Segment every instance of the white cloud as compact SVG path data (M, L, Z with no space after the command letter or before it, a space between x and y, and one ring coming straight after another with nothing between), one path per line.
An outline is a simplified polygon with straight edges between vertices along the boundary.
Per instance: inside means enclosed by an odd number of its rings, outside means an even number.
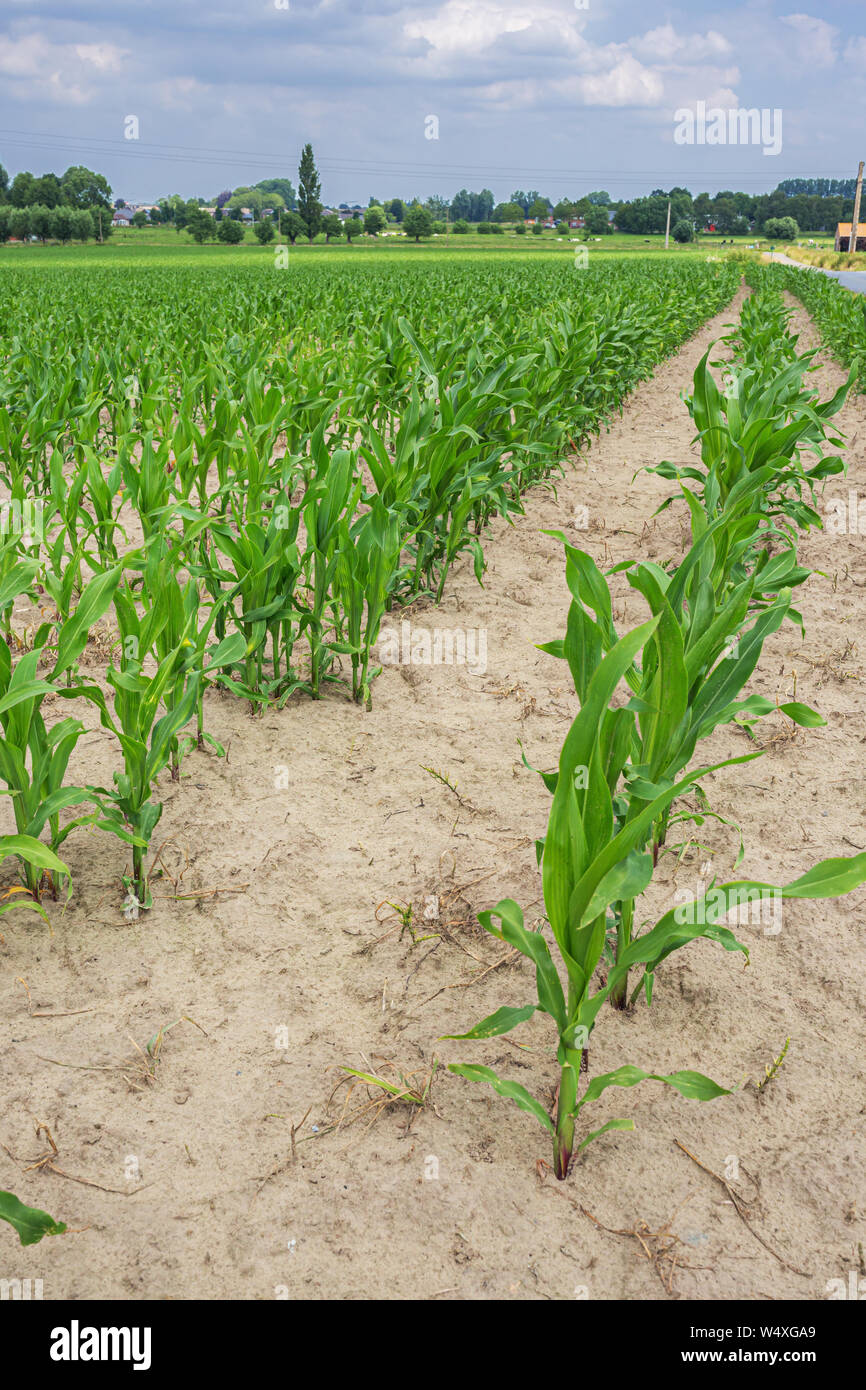
M425 60L442 70L458 59L498 53L503 60L508 55L548 54L562 57L564 53L576 53L586 47L580 33L587 16L574 11L570 13L559 5L532 3L509 4L494 0L445 0L438 8L420 18L408 19L403 26L404 39L416 45L427 44ZM421 51L417 46L414 51L421 56Z
M199 108L202 101L211 90L209 84L203 83L193 76L178 76L157 83L157 89L162 106L170 109L191 110Z
M607 107L646 106L660 105L664 97L664 83L659 74L643 65L633 56L629 55L622 58L606 71L585 75L578 79L578 90L584 104Z
M33 31L17 37L0 35L0 75L26 84L29 95L58 104L84 105L96 96L96 87L81 82L83 66L89 77L119 71L129 51L108 43L84 44L53 44L40 33Z
M123 61L130 52L108 43L98 43L96 44L78 44L74 46L75 55L84 63L92 65L100 71L109 72L119 71L123 65Z
M516 12L494 3L467 4L460 0L446 0L445 4L435 13L405 24L404 31L408 37L425 39L438 53L457 53L478 52L490 46L504 34L518 33L530 29L534 21L533 12L527 7Z
M847 63L861 63L866 65L866 37L856 36L851 38L845 48L844 57Z
M797 54L800 59L811 66L828 67L834 65L837 59L836 41L839 33L837 28L823 20L803 13L797 13L781 17L781 22L790 28L797 37Z
M679 35L671 24L667 23L631 40L629 46L638 56L649 61L668 63L673 62L698 63L727 57L734 51L729 41L717 31L711 30L703 35Z

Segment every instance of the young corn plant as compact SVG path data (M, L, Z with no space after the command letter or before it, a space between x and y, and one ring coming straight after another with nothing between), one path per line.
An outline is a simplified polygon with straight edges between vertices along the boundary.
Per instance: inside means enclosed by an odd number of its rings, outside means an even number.
M342 641L333 643L333 651L349 654L352 662L352 694L355 701L371 707L371 683L381 668L371 673L369 667L371 647L375 644L399 568L402 544L398 519L389 513L379 498L375 498L372 507L350 527L345 518L340 524L334 585L335 595L344 615L345 628Z
M118 591L114 600L120 635L120 666L110 666L106 679L113 690L113 717L102 694L97 702L102 724L116 736L124 758L124 772L114 774L114 788L93 787L89 789L99 803L108 827L132 844L132 874L123 881L144 908L153 904L145 868L146 856L153 832L162 814L162 804L153 794L159 773L170 764L174 741L195 712L202 671L196 669L197 649L191 637L183 635L150 675L145 669L147 658L170 619L168 602L160 599L141 617L130 591ZM164 713L160 713L165 701L171 702Z
M866 880L866 854L824 862L782 889L750 879L720 885L697 901L672 909L647 933L629 942L599 989L592 985L604 948L607 909L613 902L636 898L650 882L653 871L652 855L639 848L655 818L683 791L711 768L698 769L657 795L618 829L613 793L628 757L635 711L608 705L618 684L661 623L657 616L618 641L602 660L588 684L585 703L570 729L562 750L542 858L544 903L558 960L543 935L526 929L521 908L508 898L478 917L483 928L534 962L537 1000L525 1006L500 1008L456 1040L485 1039L505 1034L538 1012L551 1018L558 1038L556 1058L561 1071L554 1114L519 1083L501 1078L492 1068L473 1064L450 1064L451 1071L470 1080L482 1081L538 1119L552 1139L554 1172L561 1181L567 1176L572 1156L607 1131L633 1129L631 1119L613 1119L586 1133L576 1130L581 1111L611 1087L630 1087L644 1080L657 1080L674 1087L683 1097L705 1101L729 1093L726 1088L692 1069L665 1074L627 1065L591 1079L580 1095L581 1063L602 1005L632 967L641 966L648 978L672 952L699 938L711 939L730 951L749 952L723 923L729 912L755 896L821 898L842 895ZM720 767L751 760L748 755L715 765Z
M45 640L52 625L46 624L37 632L37 645L20 657L14 668L8 646L0 641L0 776L10 797L19 837L38 840L47 825L49 845L53 855L74 827L100 819L97 812L89 812L60 825L60 811L95 800L88 787L65 785L69 759L86 726L77 718L65 718L47 726L41 710L46 696L81 697L98 702L103 698L97 687L79 684L72 686L60 684L61 677L74 667L88 640L90 629L109 608L121 577L118 567L97 576L83 589L76 608L58 632L53 668L46 679L37 675L40 662L51 656ZM43 874L47 866L22 854L21 859L25 886L35 900L39 898Z
M633 662L624 674L633 695L628 707L635 714L626 759L621 768L622 788L613 787L616 824L625 826L641 817L647 805L674 785L695 754L698 743L726 723L756 719L777 709L801 726L816 727L826 723L819 714L799 702L776 703L760 695L737 699L755 669L766 637L779 628L790 611L791 591L784 590L755 613L753 626L741 631L756 592L754 575L726 591L711 580L716 555L712 540L723 536L723 520L705 529L673 575L656 565L634 565L625 573L629 582L644 598L658 623L642 651L642 662ZM584 702L602 654L615 646L617 638L612 619L612 603L607 582L589 555L571 546L560 533L550 533L563 541L567 555L566 576L572 597L565 640L542 645L542 650L567 660L579 700ZM616 933L616 959L620 960L631 941L634 917L634 894L612 904L612 923ZM641 850L650 843L654 866L666 837L672 801L666 802L636 845ZM627 977L623 976L610 996L614 1007L626 1007ZM784 557L777 570L790 575L790 562ZM545 779L551 791L556 789L556 774Z

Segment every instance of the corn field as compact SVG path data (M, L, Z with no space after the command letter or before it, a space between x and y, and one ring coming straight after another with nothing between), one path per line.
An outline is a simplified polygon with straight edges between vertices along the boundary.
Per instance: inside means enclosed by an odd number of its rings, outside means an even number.
M446 603L458 572L484 590L494 530L521 517L532 489L552 497L647 379L738 292L738 265L642 262L577 271L562 264L350 267L320 262L290 271L95 270L0 271L0 791L6 802L4 929L11 938L54 930L79 886L83 836L97 837L113 886L101 911L161 926L157 830L172 783L195 800L193 767L228 768L217 707L293 732L347 711L359 730L375 716L384 625ZM820 858L804 834L797 873L736 877L749 847L729 809L713 805L714 773L757 763L759 730L777 720L789 735L828 727L820 702L781 696L765 650L779 633L805 633L798 594L818 570L802 559L803 539L822 530L821 490L848 474L848 443L836 419L866 378L864 304L812 272L749 265L743 310L696 364L691 389L677 407L694 435L689 456L634 461L665 492L656 514L681 518L682 553L610 562L564 527L545 530L568 588L562 612L534 610L539 650L560 681L555 766L518 765L539 776L547 828L517 842L539 884L535 904L483 878L485 902L470 924L508 949L490 968L513 999L471 1025L437 1022L428 1073L333 1060L349 1090L338 1122L300 1134L310 1112L268 1111L262 1119L289 1121L289 1150L342 1127L351 1095L367 1087L359 1113L430 1107L444 1041L452 1104L469 1109L491 1090L540 1124L548 1158L537 1167L575 1188L595 1139L636 1128L630 1115L608 1117L611 1095L650 1081L721 1113L737 1082L647 1055L631 1060L630 1026L673 987L665 964L680 951L707 942L714 963L751 960L739 925L750 906L841 898L866 883L866 850ZM741 833L735 868L663 913L647 905L677 834L691 844L712 825ZM802 350L782 290L797 294L834 345L848 379L824 396L813 384L817 350ZM0 1216L30 1245L71 1225L0 1191ZM445 939L452 921L425 929L383 881L380 896L412 946ZM111 750L111 775L73 778L86 734ZM151 1036L129 1091L154 1087L164 1034L187 1014ZM543 1026L546 1090L508 1075L535 1047ZM524 1122L491 1098L493 1121L506 1153ZM386 1006L395 966L374 1003L389 1043L402 1035ZM469 803L446 772L420 765L460 810ZM337 938L323 886L321 917L297 932ZM708 745L719 732L737 732L743 751L721 758ZM513 1053L481 1052L488 1062L447 1060L500 1039ZM298 872L326 881L322 841ZM615 1138L593 1147L591 1162L616 1165ZM625 586L641 619L627 622L615 595ZM333 813L343 823L354 816L348 783ZM328 1046L342 1046L342 1020L328 1019ZM595 1065L601 1047L618 1058L611 1070ZM700 1039L683 1029L687 1058ZM472 1017L468 993L450 996ZM460 832L474 851L471 819Z
M2 778L13 800L17 834L3 845L19 861L26 894L14 903L39 910L42 891L75 877L58 853L74 827L93 824L130 846L124 885L138 905L151 906L145 856L161 812L157 780L165 772L175 780L191 747L218 746L206 729L206 692L216 685L257 709L334 691L369 706L377 670L372 656L384 614L425 594L440 599L452 563L466 555L483 584L485 527L492 517L519 514L527 487L554 483L564 455L601 430L632 388L733 294L733 268L623 269L580 274L570 268L353 271L315 267L299 278L275 271L237 272L230 277L150 270L131 281L112 272L6 273L0 327L0 457L6 500L0 564ZM119 764L111 786L68 786L65 768L84 726L74 714L48 729L41 712L46 696L88 703L115 742ZM77 666L91 630L102 622L115 634L103 683L82 681ZM31 621L18 629L12 611L30 602Z

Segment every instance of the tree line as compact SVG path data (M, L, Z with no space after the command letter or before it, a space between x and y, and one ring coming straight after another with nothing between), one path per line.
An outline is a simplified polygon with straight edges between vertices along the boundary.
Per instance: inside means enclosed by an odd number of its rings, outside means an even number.
M265 244L279 232L293 242L302 237L376 235L391 223L416 240L451 227L459 233L473 224L496 230L504 224L554 220L559 226L581 218L588 235L604 235L613 230L644 237L666 231L669 201L672 232L682 242L712 227L724 236L759 234L789 238L803 232L828 232L852 217L855 179L798 178L785 180L771 193L758 195L732 190L692 195L687 188L658 189L632 200L615 201L605 189L555 200L537 190L515 190L508 201L496 203L491 189L459 190L450 200L439 195L414 199L370 197L366 209L346 218L324 208L321 196L321 181L310 143L301 152L296 185L287 178L271 178L219 192L209 205L204 199L183 199L178 193L160 199L148 214L136 213L132 221L140 226L148 220L188 230L198 242L216 239L232 243L243 239L243 209L251 211L256 237ZM111 201L111 189L104 176L77 165L60 175L20 172L11 180L0 164L0 239L29 236L66 240L110 235L112 213L124 200Z
M41 240L53 239L61 241L103 239L111 233L112 205L110 199L111 189L103 176L82 166L72 166L59 176L51 172L38 177L28 172L20 172L11 181L4 167L0 164L0 241L38 236Z

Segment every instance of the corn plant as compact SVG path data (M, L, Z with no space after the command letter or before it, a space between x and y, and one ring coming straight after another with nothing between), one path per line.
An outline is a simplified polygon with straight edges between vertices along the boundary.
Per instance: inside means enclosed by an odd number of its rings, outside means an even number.
M88 640L90 629L109 608L120 578L119 568L97 575L82 591L75 611L59 630L53 667L48 678L39 677L37 667L49 652L45 640L51 624L44 624L37 635L37 646L20 657L14 668L8 646L0 641L0 777L11 797L18 835L36 840L48 826L50 849L55 852L74 827L98 819L98 812L87 812L61 826L60 811L94 800L88 787L64 785L69 759L85 727L78 718L65 718L47 727L41 710L46 696L102 700L98 688L85 685L65 686L58 684L61 677L75 665ZM42 866L31 857L21 856L25 886L36 900L39 896Z
M797 701L777 703L759 695L737 698L754 671L766 638L778 629L790 612L791 592L783 589L771 602L764 595L751 627L744 627L757 583L754 575L727 590L719 584L719 601L711 578L717 555L712 541L724 535L723 519L703 530L694 546L672 574L653 564L632 565L626 579L644 598L658 622L638 661L632 662L623 674L633 694L629 707L637 715L631 724L621 721L630 734L625 760L619 770L623 785L614 802L617 825L633 823L659 794L671 788L694 757L698 744L722 724L755 720L777 709L801 726L816 727L826 723L819 714ZM617 642L608 583L589 555L571 546L560 533L549 533L563 541L567 558L566 575L572 597L565 640L544 644L541 649L568 662L579 701L584 704L603 653L613 650ZM629 945L633 929L634 895L627 895L613 905L617 961ZM665 840L672 802L665 803L637 843L639 850L650 842L653 865ZM626 1006L627 979L624 975L610 999L617 1008ZM791 575L790 557L784 553L773 573ZM550 790L555 791L558 777L554 773L545 779Z
M653 871L652 855L639 848L656 817L679 795L712 768L696 769L645 803L618 828L613 796L629 752L635 714L628 707L609 708L616 687L661 624L659 616L620 639L601 661L587 686L586 698L563 745L542 856L544 903L558 962L541 932L527 931L521 910L511 899L478 916L483 928L532 960L536 970L537 1003L501 1008L455 1040L484 1039L502 1035L541 1011L553 1020L558 1038L559 1088L554 1116L520 1084L500 1078L490 1067L452 1063L448 1069L471 1080L483 1081L536 1117L553 1138L553 1167L558 1179L566 1178L572 1155L609 1130L633 1128L631 1120L613 1119L576 1139L576 1122L584 1106L595 1101L611 1086L628 1087L650 1078L670 1085L688 1099L709 1100L727 1093L727 1089L692 1069L663 1075L627 1064L591 1080L581 1096L579 1090L582 1061L601 1006L634 966L642 966L648 979L672 952L701 937L748 955L747 949L722 922L729 911L754 894L811 898L839 896L866 880L866 855L825 861L783 889L748 879L720 885L691 905L670 910L650 931L627 944L603 985L593 991L593 980L604 950L607 908L614 902L635 899L649 884ZM721 767L749 761L753 754L714 765Z
M175 738L195 712L201 674L195 667L197 652L192 640L184 635L160 662L153 675L146 672L146 655L155 647L159 635L170 621L169 603L158 600L140 617L129 588L116 592L115 605L120 637L120 666L110 665L106 678L113 691L113 717L101 692L93 699L98 706L102 724L116 736L124 759L124 771L115 773L113 789L96 786L89 788L102 810L104 825L132 844L132 874L123 881L143 906L151 907L152 899L145 870L146 853L154 830L162 814L162 803L152 795L159 773L170 764ZM165 713L159 713L165 700L171 702Z

